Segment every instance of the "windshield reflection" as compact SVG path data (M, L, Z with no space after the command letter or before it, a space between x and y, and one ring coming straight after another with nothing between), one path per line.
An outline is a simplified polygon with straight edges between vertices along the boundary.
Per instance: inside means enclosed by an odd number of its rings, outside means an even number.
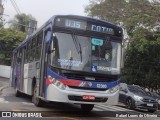
M120 72L120 59L121 45L120 43L112 42L108 39L101 39L88 37L76 35L74 34L58 33L54 33L54 38L52 42L51 49L52 53L51 54L51 65L54 66L66 69L83 71L101 73L115 74L119 74Z

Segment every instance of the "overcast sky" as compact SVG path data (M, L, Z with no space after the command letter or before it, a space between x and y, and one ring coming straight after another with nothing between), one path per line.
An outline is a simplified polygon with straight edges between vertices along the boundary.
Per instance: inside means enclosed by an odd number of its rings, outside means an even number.
M39 27L46 21L51 17L54 15L60 14L61 15L65 15L69 14L76 15L87 15L84 12L84 10L85 6L89 4L89 0L14 0L17 4L22 14L23 13L30 14L34 17L35 17L38 22L38 27ZM17 14L17 13L12 5L10 0L4 0L3 5L4 3L4 14L9 15L4 17L6 20L7 21L11 19L13 19L14 15Z

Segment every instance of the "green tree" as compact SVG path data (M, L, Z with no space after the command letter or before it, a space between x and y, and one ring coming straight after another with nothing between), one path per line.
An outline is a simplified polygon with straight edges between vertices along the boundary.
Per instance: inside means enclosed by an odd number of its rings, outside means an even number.
M4 27L3 26L3 24L0 20L0 28Z
M134 34L134 39L136 39L132 42L130 44L127 49L124 67L123 72L123 81L132 84L138 84L144 87L146 87L152 90L154 89L156 90L160 88L160 71L159 73L160 65L160 37L159 33L155 32L150 32L143 28L136 30Z
M28 28L27 26L29 25L29 21L32 20L37 20L31 15L27 15L23 13L21 14L19 14L15 15L14 19L11 21L9 22L11 23L10 28L14 29L12 30L17 30L22 32L26 32L27 34Z
M20 43L21 42L25 39L26 35L25 33L18 31L17 31L10 29L0 29L0 62L1 64L10 65L11 61L11 58L13 49L17 47Z

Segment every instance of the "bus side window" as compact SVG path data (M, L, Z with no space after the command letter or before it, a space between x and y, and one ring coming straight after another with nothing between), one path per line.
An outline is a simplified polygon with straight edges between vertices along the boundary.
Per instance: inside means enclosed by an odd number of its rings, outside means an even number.
M53 65L57 65L58 64L57 61L59 55L58 54L58 50L57 45L58 47L57 43L58 44L57 38L55 38L52 40L51 47L51 56L50 54L51 60L51 64Z
M21 54L22 49L20 49L18 50L17 59L17 63L20 64L21 63L22 53Z
M27 51L27 46L24 46L24 63L26 63L26 59Z
M31 41L29 41L28 44L28 50L31 50Z
M36 45L37 39L36 41L37 37L34 37L32 41L32 48L35 48L36 46Z
M36 49L35 60L39 60L41 55L41 46L38 46Z
M39 60L41 55L41 50L43 37L43 31L39 32L39 34L37 36L36 44L35 55L35 60Z
M32 41L30 40L28 44L28 53L27 54L28 58L27 56L28 62L30 62L32 61L32 50L31 52L32 46Z
M43 36L43 31L41 31L37 36L37 44L36 42L37 46L38 46L42 44Z
M30 62L29 61L29 44L27 42L26 49L27 47L26 54L26 63Z

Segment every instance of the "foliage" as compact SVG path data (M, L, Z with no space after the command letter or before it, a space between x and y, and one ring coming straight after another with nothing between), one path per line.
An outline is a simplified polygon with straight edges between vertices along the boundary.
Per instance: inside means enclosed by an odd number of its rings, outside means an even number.
M125 82L132 84L138 84L144 87L146 87L154 89L160 89L160 71L159 73L160 67L160 33L158 33L157 28L160 28L160 1L158 0L90 0L90 2L88 6L87 5L85 10L88 15L94 17L106 20L111 22L122 26L127 32L129 44L127 47L124 66L123 70L122 79Z
M25 39L26 34L22 32L13 30L11 29L0 29L0 60L1 64L3 64L10 65L11 61L12 52L14 48L18 46L20 43L21 42Z
M15 15L14 19L11 21L9 22L11 23L10 28L13 28L11 29L16 30L27 33L28 29L27 25L28 26L29 25L29 21L32 20L37 20L31 15L27 15L23 13L21 14L19 14Z
M0 28L3 27L3 22L0 21Z
M146 29L140 29L136 31L135 31L134 35L135 35L134 39L136 39L132 42L131 42L127 49L126 55L125 58L125 62L123 72L123 77L122 77L124 81L122 82L126 82L132 84L138 84L141 86L149 88L156 89L160 88L160 65L160 36L158 33L154 32L147 32Z

